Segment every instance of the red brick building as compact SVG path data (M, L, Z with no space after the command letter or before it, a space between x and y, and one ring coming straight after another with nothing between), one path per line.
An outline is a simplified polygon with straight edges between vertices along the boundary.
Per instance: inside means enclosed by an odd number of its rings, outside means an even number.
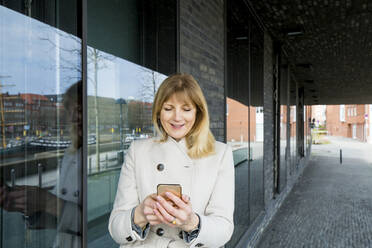
M327 130L329 135L334 136L339 136L353 138L365 142L369 139L370 135L370 121L369 119L370 105L327 105L326 110L326 124Z
M261 131L256 132L258 128L263 128L262 124L264 119L260 117L261 114L263 118L262 108L258 107L249 107L231 98L227 98L227 134L227 141L240 141L247 142L249 138L253 142L257 141L261 141ZM250 115L248 119L248 117L248 110ZM250 120L249 126L248 124L248 120ZM250 132L250 136L248 136L248 132Z

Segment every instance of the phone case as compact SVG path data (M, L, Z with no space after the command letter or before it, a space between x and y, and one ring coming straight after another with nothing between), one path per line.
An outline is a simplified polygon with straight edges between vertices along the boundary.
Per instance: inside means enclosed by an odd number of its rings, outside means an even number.
M159 195L166 199L164 200L170 201L166 195L165 196L165 192L170 192L179 197L180 199L182 196L182 188L180 184L158 184L157 187L157 195Z

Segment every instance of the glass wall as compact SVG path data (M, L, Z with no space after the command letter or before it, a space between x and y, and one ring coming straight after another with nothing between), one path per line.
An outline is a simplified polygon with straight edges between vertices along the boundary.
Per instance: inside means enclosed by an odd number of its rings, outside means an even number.
M287 105L281 105L280 108L280 191L281 191L285 188L286 184L287 176L287 159L288 159L286 154L287 150L287 114L288 110L287 109Z
M232 147L235 167L235 192L234 233L227 247L234 247L240 239L249 226L250 222L249 209L249 165L248 161L249 139L249 97L249 54L250 56L248 34L249 36L249 29L245 29L243 32L237 33L236 27L238 27L237 21L232 15L228 15L227 23L228 27L227 40L228 38L228 87L226 103L227 107L226 126L226 141ZM232 11L233 5L230 1L228 5L229 11Z
M234 247L256 218L263 210L263 125L264 121L263 114L263 33L258 27L251 16L239 11L246 8L244 5L240 7L240 3L230 1L227 5L227 73L228 80L227 85L227 114L226 118L227 126L227 143L232 146L235 166L235 210L234 215L235 227L233 237L225 247Z
M306 115L305 132L305 148L307 156L310 156L312 139L311 131L312 115L312 106L310 105L306 105L305 108Z
M0 107L1 116L0 137L1 142L0 155L0 222L1 240L0 247L79 247L81 242L81 161L82 128L81 41L79 32L81 28L77 19L79 7L75 1L45 1L21 1L1 1L0 10Z
M291 175L296 173L297 171L297 149L296 145L297 137L296 132L297 134L296 119L296 106L290 106L290 129L291 133L290 137L291 155L291 164L290 173Z
M133 140L152 137L154 133L151 119L153 98L160 83L165 79L167 74L174 73L176 69L176 2L171 0L151 1L130 0L132 1L111 1L88 0L87 4L88 20L87 46L88 62L88 136L91 141L88 146L88 247L117 247L116 243L111 239L107 229L109 216L115 198L120 171L128 148Z
M252 23L251 27L250 38L251 61L250 68L251 75L250 76L250 123L250 155L249 160L250 174L249 178L250 190L250 217L252 222L264 209L263 168L264 146L264 110L263 105L264 105L263 64L263 55L264 35L256 23Z
M287 177L287 161L289 157L287 154L288 149L287 148L287 141L287 123L288 123L287 119L287 115L289 107L288 102L288 76L289 78L288 71L289 73L288 67L282 66L287 62L283 54L281 57L282 59L280 64L282 65L280 68L280 87L279 92L280 98L280 163L279 161L280 167L280 182L279 187L280 193L286 187Z

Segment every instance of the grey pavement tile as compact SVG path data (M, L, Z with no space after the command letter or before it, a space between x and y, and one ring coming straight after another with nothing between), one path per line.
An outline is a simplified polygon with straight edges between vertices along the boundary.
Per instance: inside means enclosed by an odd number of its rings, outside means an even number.
M335 247L339 248L348 247L364 248L372 247L372 157L372 145L349 139L330 137L331 144L325 145L313 145L311 158L309 164L278 212L264 233L258 246L259 248L274 247ZM342 148L343 158L343 164L339 160L339 152Z

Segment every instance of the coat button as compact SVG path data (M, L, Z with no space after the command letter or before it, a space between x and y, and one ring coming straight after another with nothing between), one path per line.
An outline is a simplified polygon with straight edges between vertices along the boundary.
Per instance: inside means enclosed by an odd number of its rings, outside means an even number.
M184 232L180 231L178 236L179 236L180 239L183 239L183 233Z
M61 194L64 195L67 193L67 189L66 188L62 188L61 190Z
M74 192L74 197L78 197L79 195L79 191L78 190Z
M161 228L159 228L156 230L156 234L159 236L163 236L164 232L165 231Z
M161 164L161 163L157 165L157 170L159 171L163 171L164 169L164 164Z
M129 236L125 239L129 242L131 242L133 240L131 236Z
M196 247L201 247L205 244L199 243L194 246Z

